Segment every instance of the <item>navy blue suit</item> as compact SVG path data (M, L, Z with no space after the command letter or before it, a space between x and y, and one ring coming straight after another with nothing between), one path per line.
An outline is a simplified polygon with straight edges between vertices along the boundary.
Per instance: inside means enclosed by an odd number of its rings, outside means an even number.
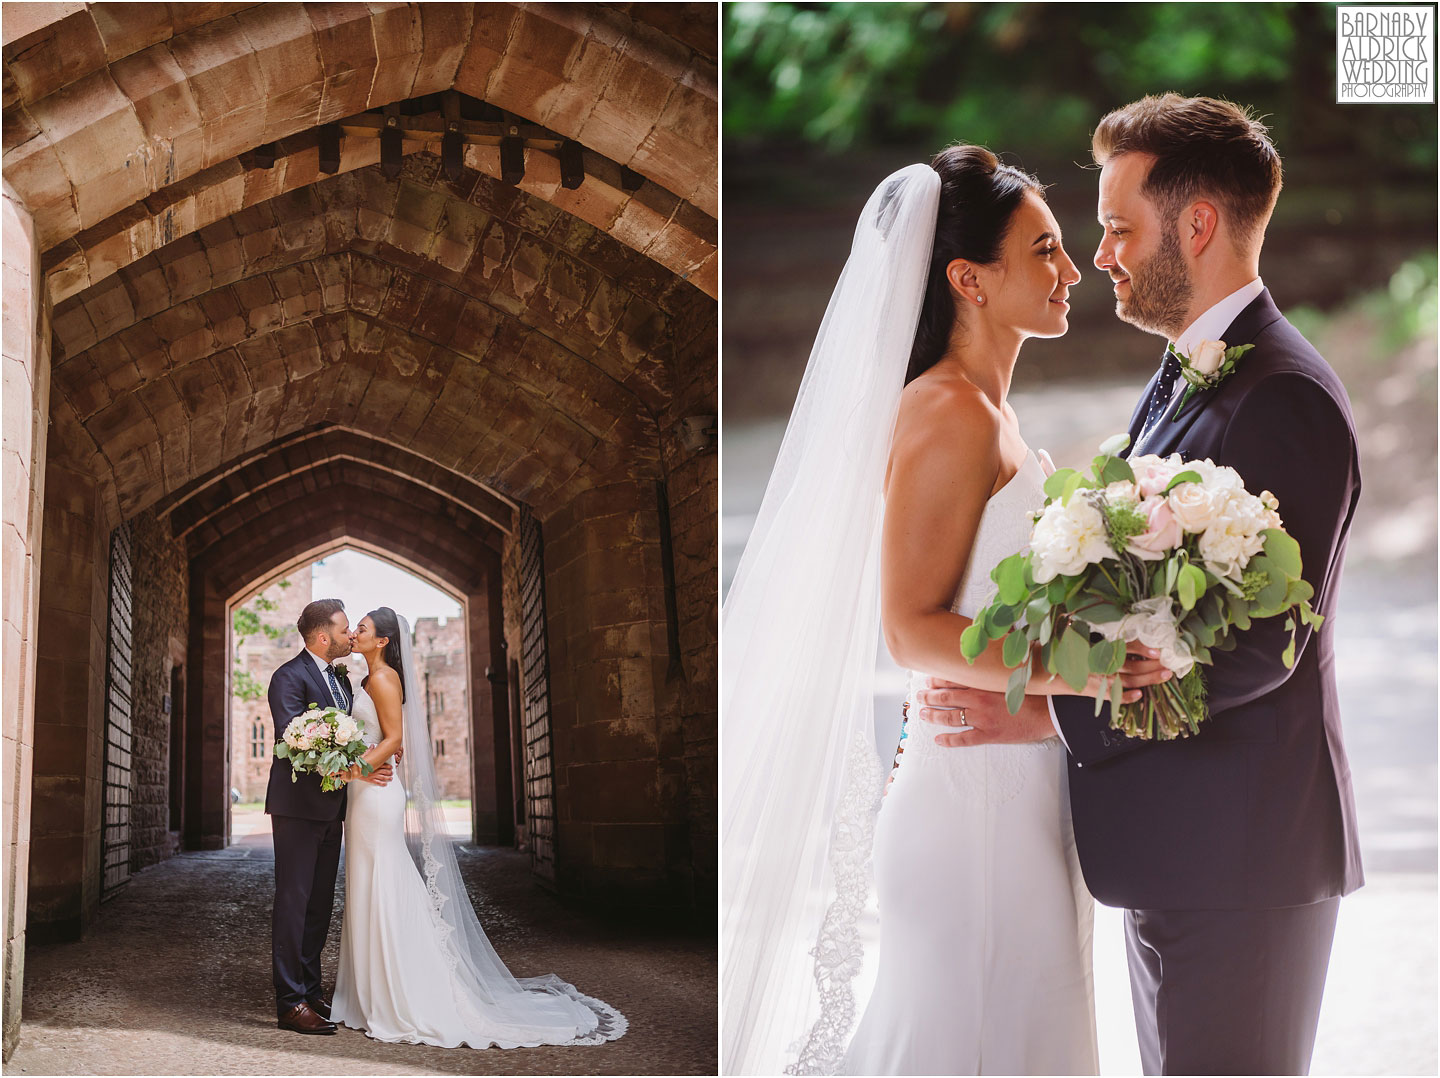
M1056 714L1070 750L1070 793L1077 848L1087 885L1099 902L1126 908L1132 982L1146 1073L1305 1073L1308 1066L1339 898L1363 884L1351 779L1343 745L1335 673L1336 604L1347 536L1361 491L1358 452L1348 396L1333 370L1281 314L1266 290L1244 309L1224 335L1226 345L1255 344L1220 387L1193 395L1178 421L1173 406L1133 452L1209 459L1236 469L1252 494L1268 488L1277 498L1285 527L1299 543L1315 609L1326 618L1320 630L1300 629L1293 669L1283 666L1284 616L1258 622L1205 671L1211 717L1195 736L1170 742L1135 741L1108 729L1108 706L1097 719L1091 699L1055 697ZM1132 418L1131 438L1136 441L1155 385L1154 379Z
M323 792L319 776L306 773L293 782L289 761L276 757L272 762L264 810L272 816L275 859L275 896L272 920L272 961L277 1013L281 1017L298 1003L319 997L322 990L320 959L329 929L340 856L347 790ZM304 650L277 669L270 679L268 698L278 743L290 720L316 703L323 708L336 704L325 678L309 651ZM339 678L340 704L348 713L354 698L347 678Z

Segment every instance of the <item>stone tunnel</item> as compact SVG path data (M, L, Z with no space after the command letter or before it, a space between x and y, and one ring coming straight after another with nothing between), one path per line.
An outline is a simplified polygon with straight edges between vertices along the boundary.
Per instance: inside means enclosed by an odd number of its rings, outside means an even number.
M6 914L5 1058L18 1037L26 941L77 939L128 876L181 850L223 847L228 833L228 609L258 586L333 550L353 548L390 560L462 597L469 654L475 841L525 845L538 884L590 903L650 906L703 921L715 907L717 244L716 12L711 4L35 3L4 11L4 218L3 697Z

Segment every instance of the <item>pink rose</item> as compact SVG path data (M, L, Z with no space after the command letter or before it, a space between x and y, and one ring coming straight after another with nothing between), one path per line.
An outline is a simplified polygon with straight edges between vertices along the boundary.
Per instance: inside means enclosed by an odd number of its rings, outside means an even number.
M1178 456L1173 454L1168 458L1162 458L1155 455L1146 455L1130 459L1130 464L1134 473L1135 483L1143 499L1163 493L1170 481L1185 467Z
M1183 530L1165 498L1157 498L1148 503L1147 528L1145 532L1131 538L1128 543L1128 552L1143 560L1161 560L1182 542ZM1140 508L1145 508L1145 502Z

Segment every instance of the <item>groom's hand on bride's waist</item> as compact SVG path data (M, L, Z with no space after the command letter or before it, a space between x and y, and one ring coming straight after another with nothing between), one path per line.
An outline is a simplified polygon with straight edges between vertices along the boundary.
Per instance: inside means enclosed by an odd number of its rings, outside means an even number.
M383 786L389 783L393 778L393 768L389 763L385 763L367 775L357 776L361 780L379 786Z
M936 744L947 747L960 747L996 743L1027 743L1043 740L1054 735L1047 700L1040 696L1025 696L1018 714L1009 715L1003 694L966 687L931 676L916 694L917 709L911 717L936 725L955 727L953 731L935 735Z

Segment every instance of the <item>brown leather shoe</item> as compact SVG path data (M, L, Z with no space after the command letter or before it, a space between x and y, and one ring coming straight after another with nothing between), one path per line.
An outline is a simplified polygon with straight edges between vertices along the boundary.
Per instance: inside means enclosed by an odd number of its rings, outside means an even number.
M307 999L307 1003L312 1010L323 1019L327 1021L332 1021L331 1013L332 999L331 995L322 993L314 997Z
M277 1024L280 1029L308 1035L328 1035L335 1034L337 1030L336 1025L321 1017L305 1002L296 1005L283 1016L279 1018Z

